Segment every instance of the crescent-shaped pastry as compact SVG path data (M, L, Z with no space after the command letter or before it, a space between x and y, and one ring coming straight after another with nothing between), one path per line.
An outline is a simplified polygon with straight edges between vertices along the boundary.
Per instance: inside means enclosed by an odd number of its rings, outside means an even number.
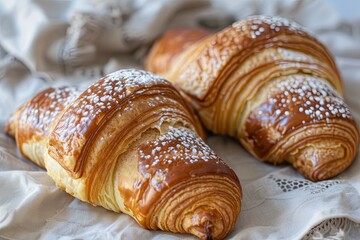
M84 91L66 87L58 88L50 88L39 93L13 114L8 123L6 130L8 134L14 136L22 154L40 166L45 168L58 187L81 200L118 212L122 212L132 216L143 228L184 233L190 233L202 239L223 239L233 228L241 207L241 187L236 175L200 138L203 134L202 128L179 93L168 81L147 72L138 70L122 70L106 76L92 85Z
M342 82L334 61L325 47L296 23L279 17L252 16L217 33L206 32L196 29L185 29L171 30L155 43L146 61L146 69L161 75L173 82L196 111L207 129L219 134L228 135L238 139L247 150L259 159L276 165L286 161L290 163L304 176L314 181L323 180L337 175L343 171L352 163L358 150L359 142L359 133L355 121L342 97Z

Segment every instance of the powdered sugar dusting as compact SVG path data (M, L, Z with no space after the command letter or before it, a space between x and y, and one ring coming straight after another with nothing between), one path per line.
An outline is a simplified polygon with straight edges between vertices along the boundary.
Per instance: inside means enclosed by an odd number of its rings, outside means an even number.
M282 143L293 137L298 141L305 142L308 136L310 141L314 141L313 137L318 136L318 134L330 136L336 134L338 126L336 125L341 121L353 124L354 122L349 109L343 100L332 86L324 78L303 74L293 74L295 75L281 76L267 83L258 94L263 94L263 98L259 99L259 106L249 113L244 125L244 129L246 140L252 144L256 155L260 158L272 161L284 161L282 155L273 159L267 154L272 154L277 144ZM283 155L282 149L279 153Z
M50 135L48 143L54 157L64 159L64 164L70 169L74 171L77 166L75 161L69 161L72 159L81 157L84 149L92 140L92 135L96 134L97 127L113 115L125 110L123 108L126 104L131 110L132 106L132 100L143 95L143 91L154 91L159 88L169 84L166 80L147 72L139 70L120 70L101 79L92 85L77 98L71 104L60 118Z
M156 84L168 84L168 82L162 78L145 71L139 70L132 69L128 70L121 70L108 75L92 85L76 100L72 106L73 110L76 114L74 115L70 110L62 120L66 122L62 123L68 130L67 134L68 136L72 135L75 131L78 132L86 131L87 127L92 123L95 118L103 116L107 112L118 107L123 100L127 99L129 104L131 104L131 100L127 98L134 94L141 94L146 89Z
M328 120L331 118L337 118L352 119L350 111L348 107L336 91L329 83L322 79L314 77L299 75L292 75L294 76L289 76L284 80L276 82L270 90L270 94L268 100L269 102L274 104L275 108L274 109L276 115L288 116L292 114L289 109L293 110L293 114L299 113L304 114L307 116L303 122L303 124L310 122L314 123L323 120ZM279 94L279 88L281 92Z
M171 167L180 167L184 165L190 165L199 163L203 163L211 161L215 161L216 164L224 163L203 141L200 137L199 137L191 130L183 127L179 128L170 127L167 133L161 136L155 140L142 145L138 150L138 154L140 158L140 170L143 175L148 178L152 177L152 183L154 187L159 188L164 180L164 178L160 178L159 175L165 177Z
M133 89L142 87L143 88L150 86L154 84L159 83L168 84L168 82L164 79L159 76L146 71L133 69L128 69L124 70L120 70L111 74L107 75L105 78L112 81L117 81L121 79L123 80L123 85L127 91L131 91Z
M295 32L299 34L303 34L307 31L300 25L293 21L288 20L288 19L277 16L249 16L246 20L234 23L233 27L249 34L249 36L253 39L270 32L279 32L283 30L281 29L286 29L290 31Z
M77 97L81 93L74 87L61 87L57 88L52 88L45 90L46 92L39 98L32 99L36 102L31 104L26 111L27 120L26 121L31 123L32 126L37 129L42 129L45 134L48 134L50 126L62 110Z
M155 84L160 83L168 83L163 79L146 71L136 70L121 70L108 75L103 79L92 85L88 90L87 94L84 98L79 104L79 108L83 109L82 113L83 117L81 121L87 121L87 115L95 116L102 113L104 111L118 105L120 100L127 98L135 92L140 93L138 89L145 89Z
M186 128L178 128L170 127L168 132L160 137L156 140L151 143L152 147L150 151L139 150L140 157L147 159L152 158L155 160L148 166L155 166L159 164L170 164L182 161L186 164L190 164L201 161L206 161L215 160L219 161L219 159L216 155L203 141L200 137L196 136L194 132Z

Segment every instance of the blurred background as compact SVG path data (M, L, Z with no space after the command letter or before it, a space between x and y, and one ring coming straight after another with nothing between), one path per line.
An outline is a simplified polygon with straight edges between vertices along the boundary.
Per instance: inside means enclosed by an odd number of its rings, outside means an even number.
M11 112L37 92L49 85L78 84L91 82L106 74L122 68L140 68L152 43L169 28L178 27L199 27L217 31L236 21L255 14L277 15L291 19L303 25L330 49L340 66L343 75L351 79L355 71L360 65L360 1L354 0L236 0L90 0L0 0L0 121L5 121ZM348 101L356 103L356 99L349 99ZM355 91L351 87L350 92Z
M119 68L140 67L147 51L152 42L163 33L166 29L174 27L199 27L211 29L217 31L229 25L233 22L255 14L278 15L297 21L319 37L337 57L359 57L360 51L360 15L360 2L355 0L275 0L271 1L261 0L155 0L94 0L90 1L80 0L71 1L67 0L54 1L44 0L26 0L12 1L0 0L0 72L4 72L4 66L15 59L20 62L32 73L51 81L62 79L74 79L78 82L82 77L86 79L111 72Z

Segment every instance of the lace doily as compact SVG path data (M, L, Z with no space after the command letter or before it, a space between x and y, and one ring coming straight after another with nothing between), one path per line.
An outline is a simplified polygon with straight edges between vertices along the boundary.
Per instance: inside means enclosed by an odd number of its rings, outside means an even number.
M336 240L351 239L350 236L350 231L354 228L358 228L357 224L353 222L347 218L334 218L326 220L312 228L302 239L303 240L318 240L323 239Z
M289 179L282 178L278 178L273 175L269 175L269 179L273 180L277 185L283 192L289 192L298 189L309 192L312 194L314 194L322 192L333 186L341 183L341 181L337 180L331 180L319 182L315 183L311 181L303 179L300 180L296 179L289 180Z

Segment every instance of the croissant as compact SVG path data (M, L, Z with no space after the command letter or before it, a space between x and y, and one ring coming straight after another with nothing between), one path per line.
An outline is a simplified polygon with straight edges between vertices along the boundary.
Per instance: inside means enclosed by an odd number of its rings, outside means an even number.
M13 114L7 123L6 132L15 138L19 149L23 155L46 170L57 186L79 199L116 212L122 212L131 216L144 228L183 233L190 233L202 239L223 239L232 229L240 211L242 194L240 183L234 171L223 162L200 138L204 134L201 126L180 94L168 81L147 72L139 70L120 70L101 79L83 91L68 87L46 89L35 96Z
M342 172L353 162L359 146L359 131L348 107L342 97L342 82L334 61L325 47L296 23L280 17L260 16L252 16L216 33L193 29L174 29L164 34L153 46L146 60L145 68L166 78L182 91L183 95L197 112L205 127L215 133L231 136L238 139L247 150L258 159L275 164L288 162L308 179L315 181L331 178Z

